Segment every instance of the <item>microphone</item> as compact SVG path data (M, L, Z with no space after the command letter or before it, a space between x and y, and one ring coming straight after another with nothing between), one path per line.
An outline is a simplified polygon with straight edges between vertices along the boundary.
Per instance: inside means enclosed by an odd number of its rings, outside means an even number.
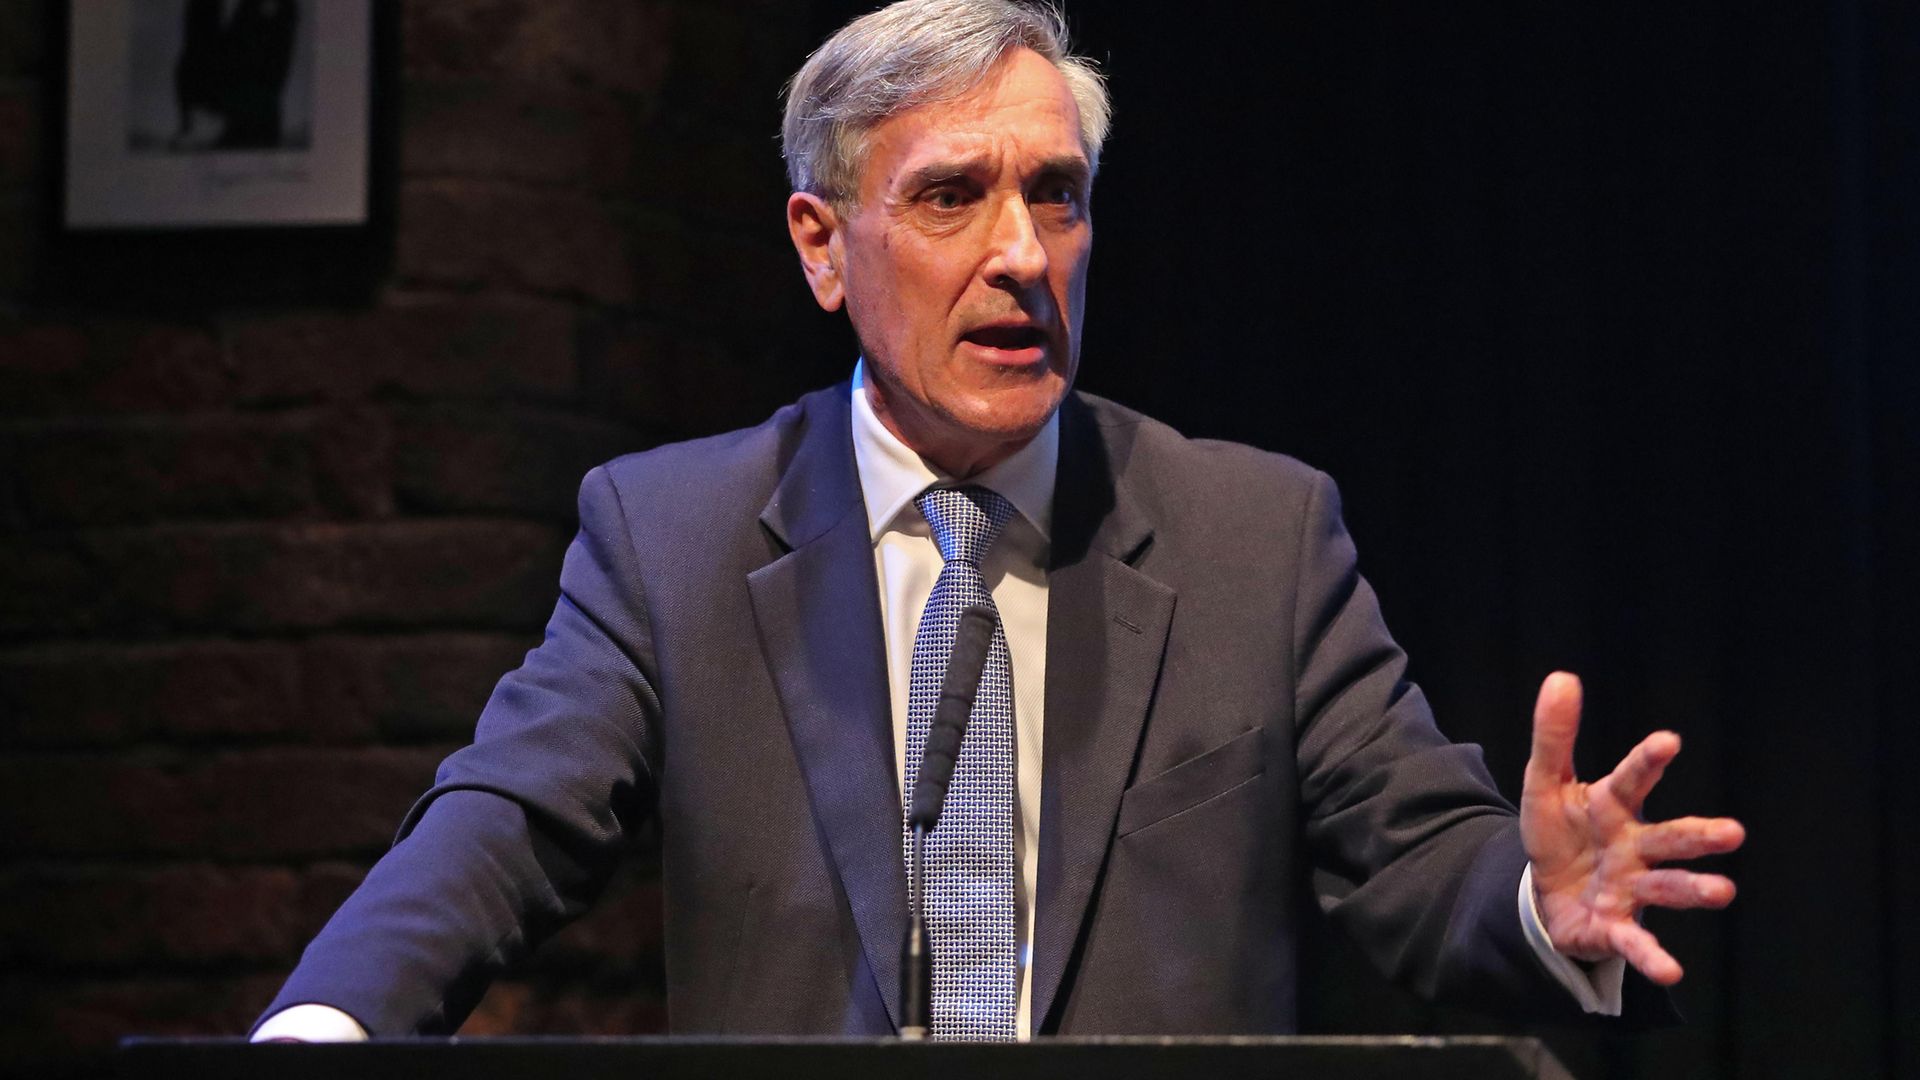
M907 815L911 835L909 871L913 904L901 954L902 1006L901 1038L911 1040L926 1039L931 1027L932 953L924 913L925 885L925 838L937 826L995 629L995 616L985 606L973 605L961 613L950 658L932 720Z
M986 607L975 605L961 612L952 653L931 723L908 815L909 826L931 830L936 826L949 787L965 729L984 668L994 628L994 616Z

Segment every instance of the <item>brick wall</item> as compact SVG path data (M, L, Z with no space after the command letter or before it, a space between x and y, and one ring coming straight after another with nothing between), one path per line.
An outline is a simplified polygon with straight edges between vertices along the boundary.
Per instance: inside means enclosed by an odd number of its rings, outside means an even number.
M242 1032L313 933L377 856L441 755L464 739L494 680L536 640L551 603L580 473L617 452L752 421L845 363L791 333L807 302L781 231L775 91L809 45L805 4L606 0L406 0L398 18L399 81L382 102L398 129L391 260L368 303L128 312L47 301L35 285L51 245L49 111L57 57L47 0L0 0L0 809L0 1072L90 1073L120 1035ZM636 1032L661 1026L657 874L643 851L599 908L488 997L467 1032Z

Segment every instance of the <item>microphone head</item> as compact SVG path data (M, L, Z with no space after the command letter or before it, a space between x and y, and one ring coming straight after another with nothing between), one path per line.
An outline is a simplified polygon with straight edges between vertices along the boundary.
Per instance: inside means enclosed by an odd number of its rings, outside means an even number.
M956 631L955 642L929 729L924 755L916 780L908 816L909 827L923 827L930 831L935 827L950 783L964 733L988 654L996 624L992 611L976 604L962 611Z

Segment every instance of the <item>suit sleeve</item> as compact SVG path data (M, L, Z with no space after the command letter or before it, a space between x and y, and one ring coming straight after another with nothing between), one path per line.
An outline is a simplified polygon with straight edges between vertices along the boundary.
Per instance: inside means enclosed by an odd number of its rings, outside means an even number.
M579 501L581 528L564 559L560 597L540 645L497 686L478 723L474 741L442 762L434 785L408 813L395 844L311 944L266 1015L297 1003L320 1003L343 1010L375 1037L448 1032L458 1027L495 974L591 902L655 801L650 763L660 704L649 679L651 644L640 575L617 492L602 468L584 480Z
M1307 843L1315 864L1314 892L1333 923L1351 936L1381 971L1425 998L1513 1015L1579 1016L1575 1001L1546 974L1524 937L1516 899L1526 860L1513 809L1498 793L1477 746L1452 743L1438 730L1422 692L1405 678L1406 658L1387 631L1371 588L1358 572L1355 549L1341 521L1338 492L1330 479L1316 472L1301 515L1299 593L1295 615L1296 739Z

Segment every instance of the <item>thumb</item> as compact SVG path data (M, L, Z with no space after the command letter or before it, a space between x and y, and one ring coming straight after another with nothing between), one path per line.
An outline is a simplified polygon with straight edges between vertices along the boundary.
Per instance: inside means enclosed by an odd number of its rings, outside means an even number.
M1574 779L1573 751L1578 732L1582 705L1582 686L1577 676L1567 672L1554 672L1544 680L1536 703L1533 720L1531 754L1526 768L1525 781L1528 785L1563 783Z

